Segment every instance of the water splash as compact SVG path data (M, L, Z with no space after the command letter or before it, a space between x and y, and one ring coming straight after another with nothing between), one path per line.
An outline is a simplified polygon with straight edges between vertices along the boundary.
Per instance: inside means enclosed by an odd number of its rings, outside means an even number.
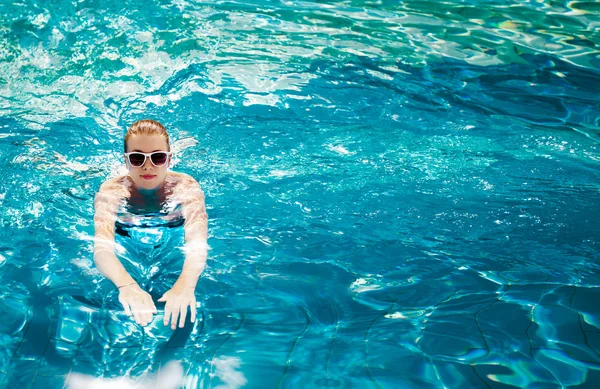
M153 374L148 377L134 378L122 377L105 379L77 373L72 373L66 381L66 389L108 389L112 388L127 389L141 389L145 388L168 389L175 389L180 387L184 377L184 372L183 368L179 362L173 361L167 364L158 372Z

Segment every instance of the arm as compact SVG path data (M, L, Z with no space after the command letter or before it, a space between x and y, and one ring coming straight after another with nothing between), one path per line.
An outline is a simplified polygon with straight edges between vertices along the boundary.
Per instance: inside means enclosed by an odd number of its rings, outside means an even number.
M95 230L94 241L94 262L100 273L113 282L119 288L135 282L126 270L115 254L115 225L117 208L120 200L119 196L104 186L97 194L94 201L94 226Z
M94 205L95 212L94 221L95 232L94 239L94 262L100 273L112 281L119 290L119 300L128 316L133 315L138 324L147 325L152 319L152 314L157 312L151 297L147 292L143 291L126 270L115 254L115 224L118 205L124 198L123 189L110 181L101 186L95 198Z
M164 326L168 325L171 315L171 328L175 330L178 317L180 327L184 327L188 305L191 312L190 320L195 323L196 315L196 302L194 292L199 278L205 267L207 258L208 218L206 211L204 194L196 181L191 178L187 178L180 190L182 194L178 196L182 205L182 211L185 218L184 231L186 243L183 248L185 258L181 274L171 289L157 301L166 301L164 321Z
M185 259L182 271L176 283L179 283L188 288L195 289L198 280L206 264L208 247L207 243L208 235L208 216L206 212L205 197L199 185L194 181L187 190L183 203L183 214L185 218L184 230L186 243L183 249L185 254Z

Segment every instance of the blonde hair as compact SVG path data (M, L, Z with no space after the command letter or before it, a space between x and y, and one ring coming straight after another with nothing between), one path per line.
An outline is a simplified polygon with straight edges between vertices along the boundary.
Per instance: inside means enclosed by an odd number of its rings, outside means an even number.
M168 151L170 151L170 142L168 134L166 128L162 124L157 121L149 119L144 119L136 122L131 125L128 130L125 136L124 141L124 152L127 153L127 142L130 137L136 135L160 135L166 140Z

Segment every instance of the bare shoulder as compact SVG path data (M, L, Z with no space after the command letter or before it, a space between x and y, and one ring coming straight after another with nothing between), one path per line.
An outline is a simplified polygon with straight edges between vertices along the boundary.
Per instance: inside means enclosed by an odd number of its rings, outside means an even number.
M102 183L98 192L110 192L122 189L128 188L128 181L127 176L120 176L109 179Z
M130 184L127 176L120 176L108 180L103 183L98 191L96 195L96 201L106 201L110 200L117 201L127 197L130 195Z
M180 173L173 173L172 179L176 182L172 194L172 199L176 202L182 204L186 208L192 206L199 206L204 207L205 196L198 182L192 177L186 174Z
M203 192L198 182L194 178L187 174L183 173L170 172L175 183L175 192L181 192L198 191Z

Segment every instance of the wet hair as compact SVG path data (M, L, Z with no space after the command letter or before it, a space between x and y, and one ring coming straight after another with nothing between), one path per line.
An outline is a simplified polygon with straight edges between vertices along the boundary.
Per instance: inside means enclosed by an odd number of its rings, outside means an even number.
M162 124L157 121L149 119L144 119L136 122L131 125L128 130L125 136L124 141L124 152L127 152L127 142L130 137L134 135L158 135L162 136L166 140L168 151L170 151L170 143L168 134L166 128Z

